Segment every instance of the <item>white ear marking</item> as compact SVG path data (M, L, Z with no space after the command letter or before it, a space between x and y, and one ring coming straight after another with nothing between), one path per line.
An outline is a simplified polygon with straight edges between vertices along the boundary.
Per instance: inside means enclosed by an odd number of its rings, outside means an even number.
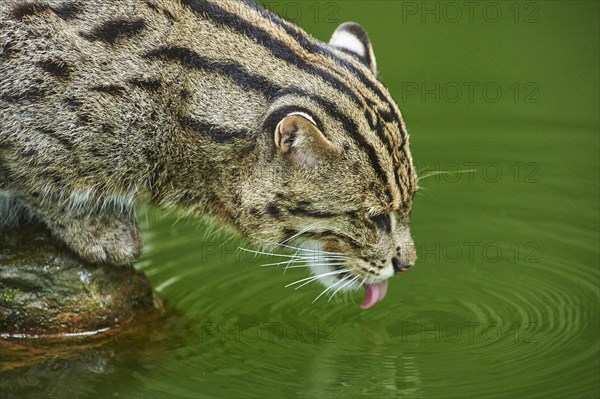
M345 49L350 51L362 57L366 57L366 49L363 43L353 34L347 31L343 30L337 30L333 35L330 42L337 47Z
M318 126L316 122L311 115L308 114L304 112L299 111L295 111L288 114L287 116L301 116L310 121L314 126L318 128Z
M346 22L339 26L334 32L328 44L345 53L353 55L363 64L369 68L371 72L377 75L377 69L375 57L369 38L365 30L359 25L353 22Z

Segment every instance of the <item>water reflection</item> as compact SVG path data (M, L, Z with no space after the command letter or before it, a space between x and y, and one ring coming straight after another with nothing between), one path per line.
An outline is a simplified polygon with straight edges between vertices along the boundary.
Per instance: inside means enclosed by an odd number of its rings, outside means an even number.
M118 391L121 384L133 390L142 386L143 382L134 375L144 368L144 363L155 361L164 353L183 344L190 335L189 321L182 315L167 306L163 313L153 312L139 313L130 324L91 336L38 338L34 339L13 338L0 340L0 390L3 398L70 398L97 397L99 392ZM110 386L103 386L107 380L113 381Z
M337 339L329 344L320 346L319 350L314 351L315 355L309 366L309 384L302 392L302 397L312 398L321 395L325 392L333 397L419 397L422 383L419 370L414 356L404 352L391 338L385 323L381 321L365 320L357 320L355 324L342 326Z

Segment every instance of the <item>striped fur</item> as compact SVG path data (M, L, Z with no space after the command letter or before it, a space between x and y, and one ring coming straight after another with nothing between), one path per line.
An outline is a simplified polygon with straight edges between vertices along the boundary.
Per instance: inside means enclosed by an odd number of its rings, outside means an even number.
M329 44L317 41L298 27L255 5L235 0L120 0L109 2L74 0L4 0L0 6L0 172L0 189L26 202L56 235L87 260L120 264L137 257L141 243L128 205L116 204L106 198L132 198L165 206L177 206L197 214L211 214L246 235L271 241L282 241L294 234L319 241L325 249L348 254L352 272L374 282L393 273L391 257L399 257L406 268L415 261L408 224L416 183L406 128L398 107L377 77L375 59L366 33L356 24L341 25ZM274 138L283 121L290 117L284 139L295 144L283 151ZM386 268L372 268L373 259L385 259ZM76 207L69 205L75 193L86 193L84 202L79 195Z

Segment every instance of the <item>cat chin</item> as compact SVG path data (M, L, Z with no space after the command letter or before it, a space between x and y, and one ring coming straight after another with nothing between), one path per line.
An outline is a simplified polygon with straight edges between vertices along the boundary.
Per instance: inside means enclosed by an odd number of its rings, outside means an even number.
M331 294L340 292L357 290L363 285L363 277L354 274L347 261L340 258L338 254L324 250L323 245L320 241L316 240L303 239L298 241L298 246L303 253L308 267L313 275L318 277L316 280L320 282Z
M388 279L380 279L369 281L365 278L351 274L347 272L339 272L335 267L330 265L317 263L313 264L309 263L312 272L315 276L319 276L318 280L325 288L319 296L328 295L329 299L341 292L354 291L363 287L365 293L364 300L360 307L364 310L369 309L384 299L388 290Z

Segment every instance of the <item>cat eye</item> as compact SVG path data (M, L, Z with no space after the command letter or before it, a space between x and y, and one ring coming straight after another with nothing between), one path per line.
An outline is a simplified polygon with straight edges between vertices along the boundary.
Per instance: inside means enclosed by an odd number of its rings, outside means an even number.
M391 233L392 226L391 222L391 218L389 214L381 214L383 215L373 216L369 217L370 220L376 225L379 230L383 231L388 234Z

